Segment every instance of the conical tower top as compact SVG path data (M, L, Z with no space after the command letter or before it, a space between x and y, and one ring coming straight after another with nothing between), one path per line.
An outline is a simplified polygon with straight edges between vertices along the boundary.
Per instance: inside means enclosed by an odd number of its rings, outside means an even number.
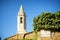
M24 15L24 10L22 5L21 4L20 9L18 15Z

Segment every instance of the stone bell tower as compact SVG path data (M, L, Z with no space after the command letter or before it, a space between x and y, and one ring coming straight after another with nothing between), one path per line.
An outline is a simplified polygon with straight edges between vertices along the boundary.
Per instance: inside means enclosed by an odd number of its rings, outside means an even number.
M21 4L20 9L18 13L17 20L17 34L25 34L26 32L26 16L24 12L23 6Z

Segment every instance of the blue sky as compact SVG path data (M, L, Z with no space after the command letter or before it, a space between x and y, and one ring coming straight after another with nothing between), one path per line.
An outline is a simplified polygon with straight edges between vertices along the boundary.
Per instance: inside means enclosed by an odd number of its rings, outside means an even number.
M53 13L57 11L60 11L60 0L0 0L0 35L2 38L3 39L11 36L16 34L17 30L17 15L20 8L21 3L22 4L24 8L24 11L26 15L26 31L29 32L33 31L33 20L34 16L38 16L39 15L43 12L53 12Z

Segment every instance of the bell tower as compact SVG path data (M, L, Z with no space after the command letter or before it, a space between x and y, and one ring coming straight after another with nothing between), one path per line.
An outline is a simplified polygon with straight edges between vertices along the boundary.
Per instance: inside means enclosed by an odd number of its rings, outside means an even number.
M25 34L26 32L26 16L24 12L23 6L21 4L20 9L18 13L17 20L17 34Z

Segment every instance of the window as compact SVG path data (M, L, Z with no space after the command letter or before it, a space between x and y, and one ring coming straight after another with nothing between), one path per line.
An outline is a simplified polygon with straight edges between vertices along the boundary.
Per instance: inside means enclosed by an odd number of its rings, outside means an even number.
M20 17L20 23L22 23L22 17Z

